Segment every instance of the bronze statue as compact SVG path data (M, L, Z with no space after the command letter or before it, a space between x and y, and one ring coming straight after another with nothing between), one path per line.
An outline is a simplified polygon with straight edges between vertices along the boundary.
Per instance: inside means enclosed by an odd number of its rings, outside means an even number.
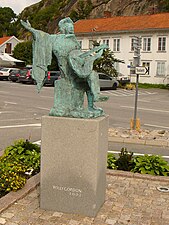
M61 20L58 25L59 25L60 33L51 35L42 31L32 28L29 22L21 21L21 24L28 30L32 33L33 37L33 62L32 75L37 83L37 88L39 92L42 87L45 77L47 73L47 66L51 64L52 56L52 51L57 58L60 71L61 71L61 79L55 81L54 93L54 105L50 111L49 115L54 116L72 117L81 118L91 118L101 116L105 114L102 109L95 106L93 102L100 101L104 101L108 99L106 96L100 96L99 78L97 74L93 69L93 62L102 55L103 51L108 46L104 45L101 45L89 51L85 52L82 51L74 33L73 21L69 17ZM88 103L88 109L84 108L84 95L86 92Z

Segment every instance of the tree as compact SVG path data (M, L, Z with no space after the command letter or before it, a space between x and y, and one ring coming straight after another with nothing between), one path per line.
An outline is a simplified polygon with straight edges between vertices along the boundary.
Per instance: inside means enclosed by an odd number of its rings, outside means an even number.
M5 8L0 7L0 36L1 38L4 34L7 35L15 35L16 33L15 24L14 22L17 17L13 10L12 9L8 7L3 7Z
M16 45L13 52L13 56L17 59L22 60L27 64L32 64L32 41L26 41L28 42L23 42Z
M123 63L125 62L122 60L118 60L120 59L115 58L114 54L109 48L104 50L102 56L96 60L95 60L93 68L95 71L104 73L110 76L114 76L117 77L118 73L116 69L115 68L115 64L116 62ZM94 47L100 45L100 43L99 43L95 41L94 40L93 45Z
M83 1L85 0L80 0L77 4L77 6L76 10L72 10L70 14L70 17L74 22L80 19L86 19L89 15L93 8L93 6L91 0Z

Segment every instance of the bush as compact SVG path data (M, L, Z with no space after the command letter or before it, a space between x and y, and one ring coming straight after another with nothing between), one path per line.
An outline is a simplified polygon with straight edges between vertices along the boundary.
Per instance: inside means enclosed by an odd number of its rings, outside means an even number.
M34 175L40 171L40 148L39 146L28 141L20 140L14 142L14 145L9 146L4 150L4 154L0 157L0 196L2 196L7 193L11 191L16 191L21 188L23 187L26 182L26 178L27 179L33 175Z
M131 171L133 172L137 172L143 174L159 175L164 176L168 176L169 174L169 166L167 162L160 156L156 155L145 155L143 156L137 156L137 157L133 159L134 167Z
M108 152L107 161L107 168L111 169L115 169L113 170L117 169L117 166L115 164L116 160L117 160L114 155L115 154L109 153Z
M132 162L133 152L128 152L126 148L122 148L120 154L119 153L119 158L116 160L115 165L116 165L118 170L130 171L132 167Z
M128 171L135 172L143 174L147 174L163 176L169 176L169 166L168 162L164 160L161 156L155 155L149 155L145 154L144 156L139 156L135 157L133 156L133 152L128 152L126 148L122 148L118 158L116 160L116 158L112 153L108 153L107 164L107 168L110 169Z

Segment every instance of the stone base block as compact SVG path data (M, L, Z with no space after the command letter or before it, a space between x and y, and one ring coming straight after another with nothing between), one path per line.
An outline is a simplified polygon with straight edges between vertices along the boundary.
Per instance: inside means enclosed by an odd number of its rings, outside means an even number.
M94 217L104 202L105 198L106 184L106 169L107 161L108 139L108 117L101 117L94 119L83 119L60 117L43 116L42 121L41 167L40 207L44 209L78 214Z

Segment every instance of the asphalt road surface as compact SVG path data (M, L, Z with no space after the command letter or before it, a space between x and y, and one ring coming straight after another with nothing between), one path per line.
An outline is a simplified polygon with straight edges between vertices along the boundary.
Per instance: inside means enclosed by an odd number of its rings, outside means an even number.
M54 87L44 87L40 93L37 93L36 86L5 81L0 81L0 150L3 150L7 146L13 143L13 141L22 138L34 141L40 140L41 134L41 117L44 115L48 115L50 109L53 105ZM141 122L141 128L146 129L169 129L169 90L153 89L148 89L146 90L140 89L138 99L138 110L137 114ZM120 127L129 128L130 124L130 119L133 117L134 111L135 91L118 89L116 90L106 90L102 91L102 95L108 95L110 99L106 102L98 103L95 105L102 107L109 116L109 127Z

